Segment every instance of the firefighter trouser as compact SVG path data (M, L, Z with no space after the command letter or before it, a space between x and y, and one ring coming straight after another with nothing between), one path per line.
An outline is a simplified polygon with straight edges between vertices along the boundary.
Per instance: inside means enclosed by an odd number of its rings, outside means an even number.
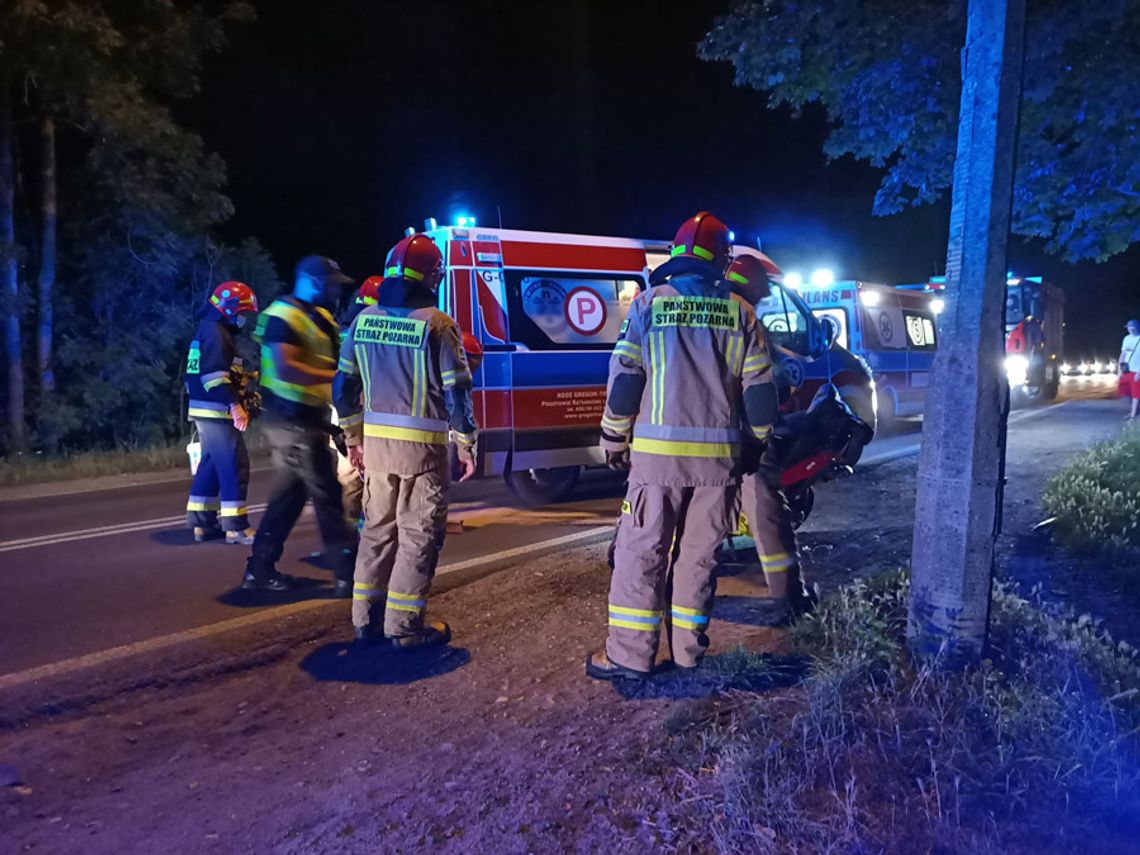
M250 464L243 434L234 427L232 421L228 419L195 419L201 447L201 458L193 480L187 504L187 522L190 527L215 528L219 523L224 531L243 531L249 528L247 498Z
M612 662L646 673L655 665L660 627L664 619L674 663L682 667L696 667L708 646L707 630L715 591L715 551L733 527L738 510L738 489L737 485L682 487L652 485L630 485L619 522L615 553L615 566L610 589L607 653ZM667 589L671 589L671 602L665 603Z
M383 609L383 633L390 638L414 635L422 628L427 599L446 531L448 470L444 468L413 476L399 476L380 471L382 461L372 462L367 438L365 442L364 524L356 563L352 613L353 626L361 627L376 623Z
M268 422L263 428L272 448L273 473L268 507L260 522L248 566L249 573L265 576L273 571L283 552L285 541L301 513L308 497L312 502L325 551L336 563L334 570L338 579L350 580L352 572L351 552L355 538L345 521L340 487L336 475L334 452L328 445L328 434L323 428Z
M361 519L363 507L362 502L364 483L360 475L347 458L337 452L337 478L342 490L342 500L346 520L350 527L356 528Z
M802 586L795 535L791 522L791 515L784 495L778 487L778 474L762 468L757 474L745 476L742 488L742 509L747 518L771 597L778 600L786 599L790 593L798 593Z

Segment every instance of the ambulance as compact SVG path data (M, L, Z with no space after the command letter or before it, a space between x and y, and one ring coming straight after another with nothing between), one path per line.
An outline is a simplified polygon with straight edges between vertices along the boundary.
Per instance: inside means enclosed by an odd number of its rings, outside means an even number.
M838 343L863 359L873 372L878 399L878 417L881 424L887 425L897 417L918 415L922 413L937 345L936 316L942 304L940 299L931 293L851 280L834 282L825 287L802 286L800 296L818 318L834 326Z
M599 442L610 356L633 298L648 285L648 272L668 257L669 242L481 227L470 223L442 228L429 221L426 233L440 247L446 267L437 305L483 345L484 359L475 376L474 405L480 432L479 475L502 478L521 499L535 503L555 501L571 493L584 467L605 465ZM876 395L869 371L857 358L832 342L829 329L816 320L796 294L779 286L780 269L763 254L745 246L733 251L759 255L775 278L771 297L758 311L777 358L787 409L805 408L820 385L832 379L859 415L873 427Z

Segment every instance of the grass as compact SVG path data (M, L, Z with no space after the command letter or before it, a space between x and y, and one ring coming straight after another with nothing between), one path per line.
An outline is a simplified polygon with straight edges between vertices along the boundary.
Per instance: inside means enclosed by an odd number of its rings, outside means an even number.
M1054 533L1061 544L1077 552L1134 552L1140 549L1140 432L1129 432L1123 439L1099 444L1077 457L1049 481L1042 501L1047 513L1056 518Z
M904 651L908 582L901 573L867 583L856 583L825 603L817 617L799 625L794 642L813 660L802 685L776 694L736 691L685 706L667 722L688 787L683 799L686 825L694 836L720 852L1043 852L1086 846L1089 851L1117 851L1140 832L1140 661L1134 648L1113 642L1094 622L1063 617L1000 587L994 598L991 659L971 671L951 673L930 664L916 665Z
M69 453L57 455L23 454L0 458L0 489L44 483L128 474L181 470L189 476L189 467L186 449L188 437L167 444L141 448L126 448ZM264 438L255 425L246 436L247 447L253 456L267 447Z
M104 476L169 470L188 467L186 440L175 444L139 449L121 449L83 452L50 456L35 454L21 454L0 459L0 488Z

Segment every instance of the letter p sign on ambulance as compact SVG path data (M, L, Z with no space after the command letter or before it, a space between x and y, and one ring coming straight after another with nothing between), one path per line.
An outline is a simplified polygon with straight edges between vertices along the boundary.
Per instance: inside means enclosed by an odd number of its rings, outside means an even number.
M579 287L570 291L565 300L564 311L567 321L572 329L580 335L591 336L595 334L605 326L607 319L607 310L604 302L596 292L586 287Z

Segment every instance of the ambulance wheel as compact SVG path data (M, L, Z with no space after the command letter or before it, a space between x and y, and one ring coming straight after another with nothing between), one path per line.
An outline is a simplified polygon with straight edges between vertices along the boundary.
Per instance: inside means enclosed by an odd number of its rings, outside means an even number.
M576 466L545 469L534 469L504 472L504 477L508 486L515 495L526 504L540 505L558 501L567 497L573 490L579 479L581 467Z

